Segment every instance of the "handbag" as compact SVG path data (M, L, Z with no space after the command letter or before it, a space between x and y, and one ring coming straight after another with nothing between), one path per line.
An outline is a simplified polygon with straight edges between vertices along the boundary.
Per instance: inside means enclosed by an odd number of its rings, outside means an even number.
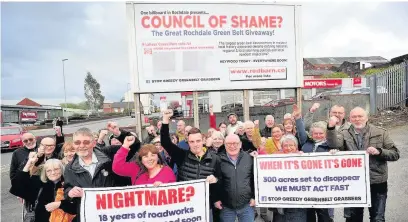
M32 204L28 204L27 208L26 206L26 211L24 215L23 213L23 222L35 222L35 211L37 207L38 203L39 196L41 195L43 188L41 187L38 194L36 199L34 205Z

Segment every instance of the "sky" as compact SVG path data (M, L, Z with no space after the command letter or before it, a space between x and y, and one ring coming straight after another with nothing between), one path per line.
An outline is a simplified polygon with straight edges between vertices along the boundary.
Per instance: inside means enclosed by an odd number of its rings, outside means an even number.
M64 102L64 88L62 70L62 59L69 59L65 63L65 77L67 101L77 103L85 100L83 87L86 73L90 71L100 84L102 93L107 101L118 101L124 96L130 81L128 57L127 27L124 1L120 3L76 2L59 2L25 3L9 2L1 4L1 94L2 104L15 104L23 98L28 97L41 104L54 105ZM408 2L303 2L302 7L302 38L304 57L367 56L381 56L388 59L408 53L408 29L404 27L408 24Z

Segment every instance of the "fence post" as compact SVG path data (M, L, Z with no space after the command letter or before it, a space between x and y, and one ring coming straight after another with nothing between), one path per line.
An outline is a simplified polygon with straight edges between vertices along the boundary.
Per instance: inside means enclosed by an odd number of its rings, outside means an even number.
M199 114L198 97L198 93L199 92L195 91L193 93L193 115L194 123L194 127L199 128Z
M404 70L405 80L405 96L404 94L405 98L405 106L408 107L408 61L406 58L405 61L405 70L404 68L405 72Z
M370 115L376 115L377 113L377 79L377 75L373 75L369 77L370 85Z
M243 93L243 113L244 121L248 121L250 120L249 105L249 90L244 90Z

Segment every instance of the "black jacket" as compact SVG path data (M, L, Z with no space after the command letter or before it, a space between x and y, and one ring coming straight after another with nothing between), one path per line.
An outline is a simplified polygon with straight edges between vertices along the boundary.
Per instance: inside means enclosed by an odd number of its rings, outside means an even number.
M12 189L16 191L16 196L20 197L30 203L34 203L37 199L39 201L35 210L35 222L44 222L49 221L50 213L45 209L45 205L55 201L56 195L58 189L63 187L61 181L55 184L54 182L50 181L44 183L40 180L39 176L30 176L29 172L18 171L15 178L12 183ZM61 201L61 204L59 208L66 212L66 213L75 214L75 205L67 199ZM38 197L41 186L43 189Z
M261 130L260 131L261 137L263 137L267 138L272 136L272 128L268 128L266 125L265 128Z
M143 143L146 144L150 144L156 136L155 136L152 134L148 134L146 138L144 139Z
M254 182L253 161L253 157L247 153L241 150L238 157L237 161L236 166L232 163L226 153L222 153L219 155L221 160L220 164L217 167L215 177L218 178L218 182L216 184L216 193L212 196L215 196L214 202L221 201L223 206L225 206L231 209L241 209L244 205L249 204L251 199L254 199Z
M245 135L239 136L242 143L242 150L248 153L250 153L254 151L257 151L257 148L253 145L252 141L250 141L246 135L247 134L243 134Z
M216 165L219 160L216 154L207 150L201 160L194 155L190 150L184 150L180 148L176 145L172 143L169 134L169 128L168 124L163 124L161 130L161 144L175 163L177 164L178 170L178 181L187 181L199 179L204 179L210 175L214 175Z
M79 158L76 154L74 158L65 168L64 177L65 177L64 192L64 197L67 199L72 199L68 197L69 191L75 186L83 188L107 187L124 186L118 178L122 178L112 172L112 161L115 154L121 146L108 146L100 149L95 147L93 151L99 161L95 170L94 177L92 178L89 172L79 165ZM77 216L75 221L79 221L80 215L79 217L81 198L73 198L72 200L76 206L76 212ZM130 177L125 179L130 180Z
M34 152L36 149L37 148L31 149L29 149L24 146L23 148L20 148L14 151L12 155L10 166L10 180L12 181L16 175L18 171L23 169L28 158L30 152ZM12 193L12 194L16 195L13 193Z
M160 134L161 140L161 144L167 152L177 166L177 181L187 181L201 179L206 179L210 175L215 175L215 169L220 161L218 155L208 149L204 155L201 159L197 158L190 150L184 150L172 143L169 134L169 124L162 124L161 132ZM212 199L212 193L215 188L215 184L210 184L210 199Z

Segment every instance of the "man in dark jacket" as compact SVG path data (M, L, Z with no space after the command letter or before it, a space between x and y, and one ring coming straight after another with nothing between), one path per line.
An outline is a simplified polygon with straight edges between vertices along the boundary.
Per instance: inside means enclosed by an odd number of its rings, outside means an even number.
M234 222L237 216L239 221L254 221L254 210L255 202L253 164L253 158L247 153L241 150L242 143L237 135L231 134L226 137L225 142L226 152L220 154L221 163L217 166L215 175L218 180L216 187L216 192L214 206L221 210L221 220L225 222Z
M13 152L10 165L10 180L13 180L18 170L22 170L25 164L28 159L29 153L35 151L37 147L37 143L36 138L33 134L29 133L26 133L22 135L22 141L24 145L23 148L18 149Z
M73 221L79 221L80 215L80 204L83 193L82 188L99 187L113 187L117 185L117 180L118 176L113 173L112 168L112 160L115 154L121 146L110 146L99 148L95 148L96 142L91 131L86 128L81 128L73 134L73 145L76 149L76 154L73 160L66 166L64 174L65 179L64 190L64 194L65 198L68 198L74 202L77 206L77 216ZM140 145L140 141L134 142Z
M272 115L267 115L265 118L265 128L261 130L260 131L261 137L263 137L267 138L272 137L272 127L273 127L275 123L274 118Z
M215 169L219 161L217 154L209 151L203 144L203 139L200 130L196 128L192 128L187 136L189 146L189 150L184 150L172 143L169 133L169 124L170 118L173 114L173 110L166 110L163 114L162 129L161 127L160 138L161 144L175 163L176 163L178 172L178 181L187 181L201 179L206 179L210 184L210 202L213 198L212 193L215 188L214 183L218 180L214 177Z

